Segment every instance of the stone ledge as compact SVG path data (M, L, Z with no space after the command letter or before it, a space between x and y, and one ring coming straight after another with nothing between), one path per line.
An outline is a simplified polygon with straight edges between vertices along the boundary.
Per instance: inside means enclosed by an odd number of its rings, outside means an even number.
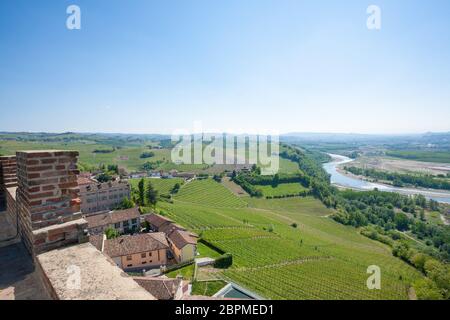
M130 277L121 270L112 260L102 253L89 243L86 243L78 245L57 249L36 256L36 266L40 269L43 282L53 299L66 300L156 300L153 296L140 286ZM77 283L69 280L74 279L76 270L79 270L80 280L80 284L78 288L70 288L69 284Z

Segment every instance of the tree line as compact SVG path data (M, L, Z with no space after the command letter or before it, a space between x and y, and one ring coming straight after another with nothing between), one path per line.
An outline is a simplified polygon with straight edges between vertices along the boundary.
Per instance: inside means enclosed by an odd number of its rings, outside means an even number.
M419 187L435 189L450 190L450 181L448 180L437 178L433 176L429 175L424 175L410 174L390 172L382 171L370 168L365 168L367 169L352 166L352 167L345 166L344 169L349 172L356 175L364 176L372 178L379 180L391 181L394 186L398 187L402 187L408 185Z

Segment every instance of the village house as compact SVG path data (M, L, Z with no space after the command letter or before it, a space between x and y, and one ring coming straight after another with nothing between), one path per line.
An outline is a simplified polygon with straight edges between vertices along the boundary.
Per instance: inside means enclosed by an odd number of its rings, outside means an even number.
M155 214L145 215L144 219L149 223L151 230L158 232L163 232L167 237L172 256L173 256L177 263L181 263L192 260L194 259L197 253L197 244L198 236L188 231L183 227L174 223L171 219Z
M170 249L164 233L144 233L146 234L130 235L123 236L113 239L104 240L103 247L104 253L111 257L116 264L125 271L140 270L147 268L159 267L167 264L167 251Z
M173 228L167 235L169 245L171 252L177 263L181 263L189 261L194 260L197 254L197 244L198 236L190 232L185 230L181 230L177 228Z
M121 234L135 232L139 231L140 227L140 214L139 209L136 207L129 209L112 211L89 215L85 215L85 219L88 223L88 230L91 235L102 234L109 228L117 230Z
M112 210L120 204L124 198L130 198L131 192L131 187L127 181L120 180L101 183L84 176L79 176L77 180L80 191L79 195L81 202L81 213L90 213L107 210Z
M154 214L150 214L144 216L145 221L148 222L149 225L152 231L159 232L160 232L162 228L166 225L173 223L173 221L166 217L160 215Z

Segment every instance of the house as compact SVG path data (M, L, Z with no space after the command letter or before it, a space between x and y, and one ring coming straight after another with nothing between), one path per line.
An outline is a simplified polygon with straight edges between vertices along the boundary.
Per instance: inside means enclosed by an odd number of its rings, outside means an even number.
M188 285L190 283L179 278L174 279L166 278L140 277L133 277L133 280L150 293L158 300L181 300L188 292Z
M171 253L177 262L180 263L192 260L195 258L197 251L197 244L198 236L188 231L183 227L175 223L166 217L154 214L145 215L144 219L149 223L151 230L158 232L163 232L167 237Z
M99 183L87 177L79 177L78 182L80 191L79 196L81 200L81 213L90 213L107 210L112 210L120 204L124 198L130 198L131 192L131 185L126 181L122 180Z
M186 180L194 179L196 176L196 174L195 173L183 172L177 172L177 173L173 175L173 177L177 177L182 178Z
M131 173L130 178L134 179L143 178L147 177L148 175L148 173L146 172L133 172L135 173Z
M173 221L163 216L154 214L144 215L144 220L149 223L151 229L156 232L160 232L161 231L160 229L164 226L173 223Z
M197 246L198 236L190 232L185 230L181 230L177 228L173 228L167 235L169 245L171 252L177 263L181 263L195 259L197 252Z
M127 235L112 239L104 240L103 247L103 251L121 268L126 271L138 270L166 265L167 261L167 251L170 249L164 233L144 233L146 234Z
M104 212L96 214L88 215L84 217L88 224L88 230L91 235L101 234L110 228L117 230L120 234L126 233L135 232L140 229L140 214L139 209L136 207L129 209L112 211L108 212Z

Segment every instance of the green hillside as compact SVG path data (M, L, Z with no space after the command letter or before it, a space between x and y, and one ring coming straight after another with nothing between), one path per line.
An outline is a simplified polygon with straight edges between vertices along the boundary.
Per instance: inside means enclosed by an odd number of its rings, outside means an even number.
M413 280L421 277L420 273L399 259L392 256L390 248L360 235L356 229L339 224L328 217L333 211L327 208L319 201L310 197L273 200L249 198L239 198L213 180L202 180L189 183L181 188L180 193L174 197L174 204L160 202L158 206L163 213L179 223L187 227L217 247L233 255L233 266L214 275L226 280L235 282L267 298L274 299L408 299L408 290ZM369 290L366 285L367 268L372 265L378 265L382 271L382 290Z

